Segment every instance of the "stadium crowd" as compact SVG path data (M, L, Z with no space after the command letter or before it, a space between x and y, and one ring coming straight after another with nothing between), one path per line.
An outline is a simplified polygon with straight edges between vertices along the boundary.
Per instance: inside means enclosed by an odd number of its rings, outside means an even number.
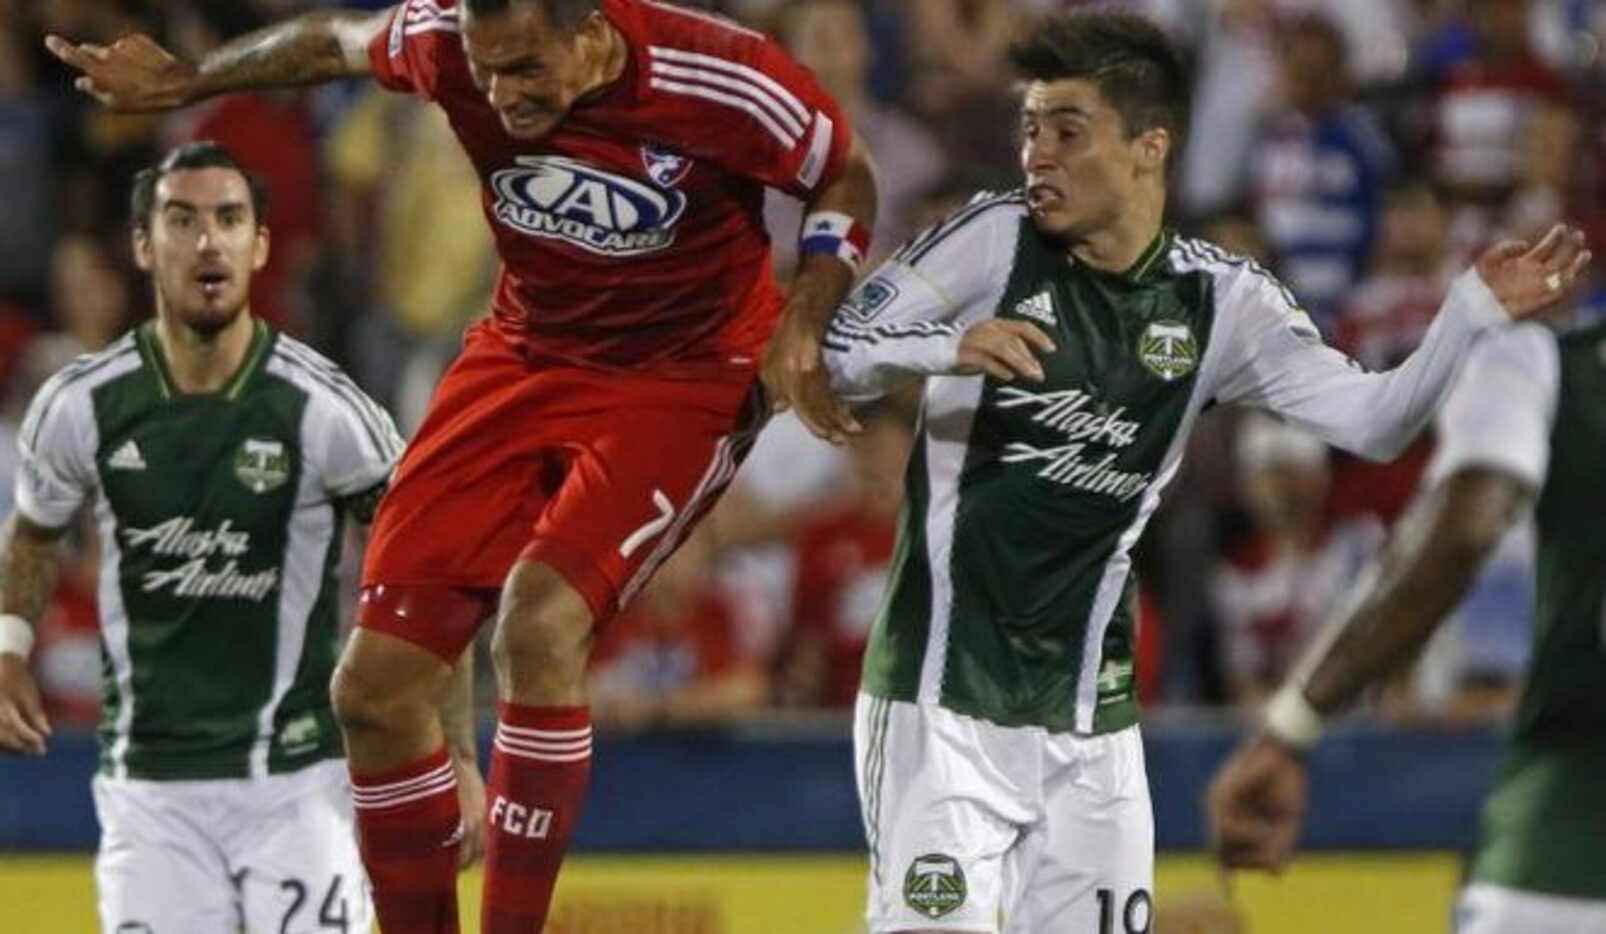
M1417 344L1457 270L1497 237L1529 237L1566 218L1606 243L1606 5L1588 0L1130 0L1186 44L1197 79L1191 133L1177 172L1173 224L1267 265L1291 287L1330 341L1369 369L1393 366ZM0 0L0 511L9 512L17 419L41 380L76 354L99 349L150 312L129 257L127 194L132 172L178 141L216 138L271 184L272 261L254 285L253 311L332 355L411 428L466 324L486 313L495 263L474 176L438 109L370 86L221 98L170 116L113 115L79 94L41 43L46 32L103 42L143 29L186 54L317 4L302 0ZM864 413L865 433L840 450L815 440L789 415L772 422L714 518L601 637L590 680L597 723L623 729L702 724L772 710L850 707L863 643L882 597L915 403L904 398ZM1364 464L1268 418L1224 411L1207 418L1142 555L1142 689L1147 704L1252 704L1280 682L1297 649L1346 594L1408 502L1433 448L1426 436L1394 465ZM878 162L882 188L875 249L881 256L979 190L1017 185L1015 103L1000 60L1005 44L1034 15L1072 0L732 0L708 5L778 34L844 106ZM1518 530L1416 670L1382 698L1386 716L1479 719L1504 713L1525 665L1532 603L1530 553ZM97 558L84 534L42 629L34 662L56 722L93 724L101 667L92 584ZM1576 314L1606 315L1606 277L1598 274ZM772 200L773 230L795 230L797 205Z

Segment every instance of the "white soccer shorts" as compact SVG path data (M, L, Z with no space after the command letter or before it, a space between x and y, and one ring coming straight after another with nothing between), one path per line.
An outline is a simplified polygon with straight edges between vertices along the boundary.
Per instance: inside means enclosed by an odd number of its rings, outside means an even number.
M871 867L867 916L870 934L941 931L1029 934L1082 931L1110 934L1149 932L1153 920L1154 821L1138 727L1098 736L1051 733L1036 727L1005 727L938 708L860 695L855 710L854 745L861 805L870 851Z
M247 934L368 934L373 924L368 889L356 843L348 776L344 760L330 760L290 773L251 779L172 781L94 778L93 793L101 828L101 840L95 868L103 934L214 934L243 931Z
M1473 882L1462 891L1456 910L1456 934L1606 934L1606 901L1572 898L1527 891L1481 882Z

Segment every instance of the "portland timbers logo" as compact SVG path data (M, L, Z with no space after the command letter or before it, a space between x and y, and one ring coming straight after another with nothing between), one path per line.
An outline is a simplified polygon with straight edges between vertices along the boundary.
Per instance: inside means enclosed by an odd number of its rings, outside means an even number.
M914 860L904 878L904 899L911 908L932 919L946 916L962 906L966 901L967 887L964 875L956 860L944 854L930 854Z
M1171 321L1160 321L1149 324L1138 341L1138 356L1143 365L1151 372L1168 382L1184 377L1194 370L1198 362L1198 347L1191 328L1186 323Z
M236 453L234 459L234 475L251 491L258 494L266 493L284 484L290 473L290 458L281 441L252 438L247 438Z

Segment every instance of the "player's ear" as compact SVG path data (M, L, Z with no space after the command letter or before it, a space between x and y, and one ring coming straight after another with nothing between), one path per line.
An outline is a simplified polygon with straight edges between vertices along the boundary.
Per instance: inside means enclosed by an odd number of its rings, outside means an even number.
M267 263L270 253L270 240L269 231L266 226L259 225L256 229L256 239L253 252L252 271L260 271Z
M599 9L585 15L574 28L571 38L572 47L587 61L598 61L605 58L608 52L609 28L606 18Z
M148 223L134 224L131 234L132 253L136 264L141 271L150 272L153 267L153 260Z
M1146 173L1164 173L1172 144L1172 137L1168 130L1161 127L1153 127L1138 135L1136 143L1139 168Z

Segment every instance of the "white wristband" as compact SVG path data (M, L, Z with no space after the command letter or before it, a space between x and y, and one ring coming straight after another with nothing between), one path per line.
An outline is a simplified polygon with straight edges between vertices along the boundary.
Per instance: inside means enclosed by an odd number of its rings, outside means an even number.
M1306 751L1317 745L1323 730L1323 720L1304 695L1303 686L1296 681L1290 681L1277 691L1266 706L1263 713L1265 730L1272 736L1281 742L1298 751Z
M13 614L0 614L0 654L16 654L27 660L31 652L35 639L33 626L23 617Z

